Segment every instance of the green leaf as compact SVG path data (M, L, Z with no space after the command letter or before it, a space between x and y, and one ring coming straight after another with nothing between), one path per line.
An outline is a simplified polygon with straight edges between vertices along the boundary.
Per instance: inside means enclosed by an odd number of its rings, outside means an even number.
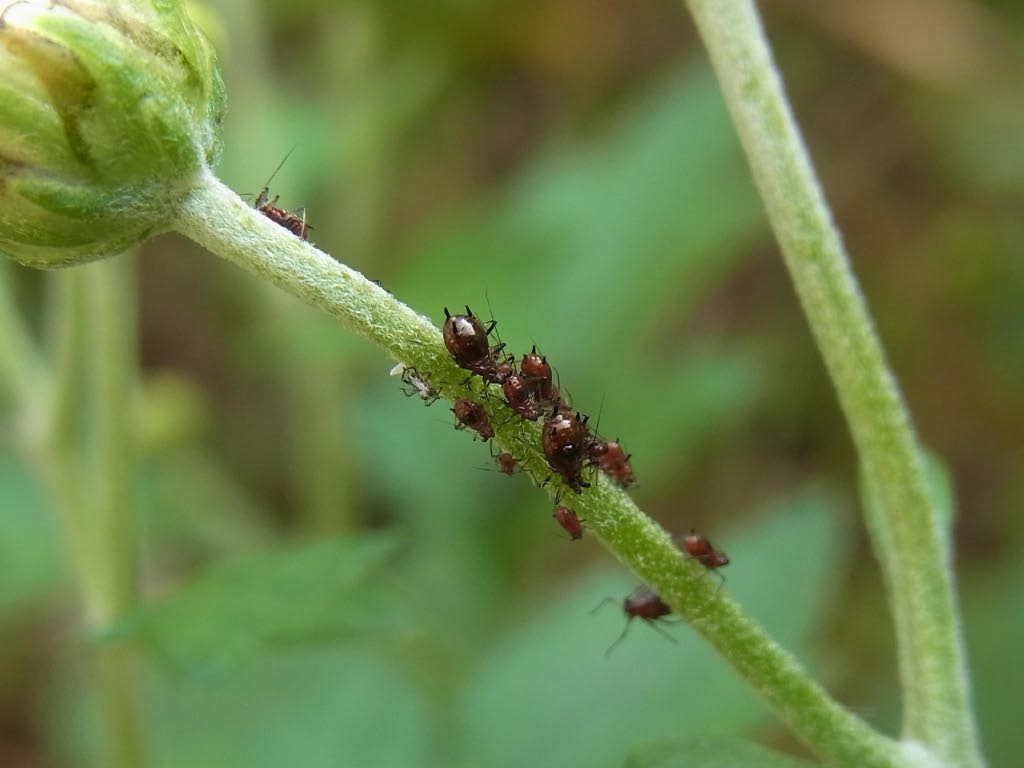
M725 737L697 739L648 747L639 750L626 761L623 768L811 768L814 764L777 753L740 739Z
M163 676L153 685L151 702L156 751L155 768L253 768L369 766L380 768L424 766L432 744L429 728L433 714L405 668L371 649L352 647L264 656L227 677L212 680Z
M0 450L0 617L12 615L26 608L47 595L55 587L61 572L59 547L49 511L38 486L32 481L31 469L15 456Z
M397 628L398 600L389 585L381 580L379 573L396 548L396 537L376 534L351 539L323 540L289 546L282 550L249 555L215 565L194 581L121 623L100 640L137 640L175 667L190 672L219 673L263 653L288 647L330 644L349 639L379 635Z
M966 571L962 583L965 631L980 732L990 766L1012 766L1020 763L1021 747L1020 704L1024 683L1024 665L1020 664L1021 639L1024 635L1024 566L1024 544L1019 535L1004 529L999 545L984 552L986 563L974 562L975 569ZM1022 508L1024 494L1018 493L1008 501L1007 511Z

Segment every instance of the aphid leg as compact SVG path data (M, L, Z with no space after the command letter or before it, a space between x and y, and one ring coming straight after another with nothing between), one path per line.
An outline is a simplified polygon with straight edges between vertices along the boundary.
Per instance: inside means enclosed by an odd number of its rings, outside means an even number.
M607 648L604 655L607 659L616 647L624 641L631 627L632 621L627 619L625 626L618 638Z
M664 628L658 624L665 619L661 618L659 619L644 619L645 623L657 631L673 643L678 644L677 639L667 632Z
M600 603L588 612L592 615L595 614L600 610L606 605L610 603L611 604L618 606L621 602L609 597L605 597Z

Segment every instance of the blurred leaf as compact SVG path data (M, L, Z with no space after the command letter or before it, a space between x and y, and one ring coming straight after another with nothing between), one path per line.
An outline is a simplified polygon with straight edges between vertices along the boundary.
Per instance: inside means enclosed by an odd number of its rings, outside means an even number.
M13 454L0 450L0 618L20 611L45 596L56 584L60 574L60 554L52 519L39 489L32 479L32 472L26 464Z
M1020 723L1021 692L1024 688L1024 666L1020 662L1021 639L1024 635L1024 562L1019 539L1012 542L1006 542L1008 558L996 568L988 568L962 580L964 623L978 721L985 752L991 766L1009 766L1019 764L1023 744Z
M633 627L626 642L608 659L603 653L623 627L623 616L610 608L592 616L587 611L608 595L622 596L633 588L620 574L603 568L576 584L560 590L561 596L540 601L551 608L529 622L513 624L506 638L495 646L466 689L461 708L466 753L474 763L496 768L507 765L612 766L622 763L631 744L739 731L759 723L770 713L697 636L683 627L668 629L680 641L676 646L641 624ZM776 640L799 655L806 655L808 636L833 590L833 577L845 543L832 497L819 491L810 491L773 505L755 525L735 535L715 535L713 540L733 558L725 588L772 632Z
M811 763L771 751L757 745L734 738L723 737L719 738L705 738L644 748L635 753L625 762L625 768L812 768Z
M351 539L318 541L289 546L281 550L250 555L214 565L199 578L126 620L104 636L108 639L137 639L176 667L192 672L218 673L260 654L285 647L325 644L387 632L395 628L398 607L396 594L380 580L379 572L396 549L396 537L376 534Z
M368 766L381 768L423 765L430 745L428 726L430 715L423 700L401 667L365 649L351 648L264 656L230 676L208 680L164 676L152 685L158 768L254 768Z
M641 97L603 138L584 147L564 148L544 154L504 199L473 217L458 220L414 255L395 291L412 302L476 303L489 283L502 333L521 329L554 357L603 368L606 350L615 349L624 371L629 362L654 352L660 358L677 356L679 345L659 338L651 351L636 343L652 329L662 329L666 316L682 314L737 265L744 243L764 228L764 219L712 74L705 68L692 68Z

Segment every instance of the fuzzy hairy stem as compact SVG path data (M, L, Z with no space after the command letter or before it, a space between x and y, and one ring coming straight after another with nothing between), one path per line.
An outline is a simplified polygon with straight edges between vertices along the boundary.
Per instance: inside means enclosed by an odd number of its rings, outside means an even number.
M836 765L881 768L909 765L899 745L874 731L838 704L751 619L720 593L699 564L680 553L668 534L637 508L628 495L603 480L572 499L572 506L587 517L589 529L611 552L660 593L677 614L688 620L777 712L807 744ZM480 393L483 385L476 381L466 388L467 373L456 367L444 346L438 328L378 286L264 217L209 174L178 216L177 229L212 251L329 313L360 334L390 351L399 361L414 367L449 399ZM498 444L513 451L534 478L541 480L551 475L542 455L540 424L509 418L499 396L480 401L491 416ZM561 486L557 478L546 486L553 495Z
M878 503L878 525L872 527L875 548L885 567L896 628L904 702L903 736L924 744L940 759L959 766L982 766L969 696L966 667L953 588L953 576L947 564L939 520L927 490L923 456L895 380L892 376L784 93L754 3L749 0L686 0L708 49L784 257L847 418L867 482Z

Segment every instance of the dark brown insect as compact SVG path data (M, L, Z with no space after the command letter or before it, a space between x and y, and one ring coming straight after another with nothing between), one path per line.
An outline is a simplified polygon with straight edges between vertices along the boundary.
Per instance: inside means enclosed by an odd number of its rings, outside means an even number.
M552 414L545 420L542 431L542 447L548 464L572 490L578 493L590 484L583 481L582 472L586 460L585 441L588 435L585 419L581 419L578 413L574 415L555 409Z
M467 399L459 399L454 404L452 410L458 421L455 428L460 429L468 428L474 431L485 441L490 439L495 435L486 413L481 405Z
M465 315L452 315L446 306L444 310L446 318L443 328L443 338L446 347L459 367L481 376L487 381L493 383L502 383L505 377L514 372L512 367L506 363L500 362L498 357L505 344L500 343L492 347L489 343L489 336L496 325L496 321L491 321L485 326L472 312L467 305Z
M709 540L692 529L690 533L684 537L683 543L686 552L709 570L714 570L729 564L729 557L724 553L715 549Z
M621 488L627 488L634 484L635 478L629 460L632 456L625 453L617 441L608 441L603 443L603 449L596 458L596 464L600 470L611 477Z
M554 510L553 516L559 524L570 536L572 540L577 540L582 538L583 534L583 526L576 513L571 509L562 505L557 505Z
M525 419L535 422L541 415L540 405L536 402L533 392L524 377L513 372L507 375L502 383L502 389L508 404L513 411Z
M676 642L674 638L662 629L657 622L672 613L672 609L662 601L659 595L647 586L640 586L624 600L622 605L626 618L626 624L621 634L606 651L606 656L610 654L625 638L632 624L633 620L639 618L670 640Z
M553 372L545 357L537 352L535 344L530 353L523 355L520 367L521 373L527 384L539 402L547 404L556 404L560 402L560 392L553 382Z

